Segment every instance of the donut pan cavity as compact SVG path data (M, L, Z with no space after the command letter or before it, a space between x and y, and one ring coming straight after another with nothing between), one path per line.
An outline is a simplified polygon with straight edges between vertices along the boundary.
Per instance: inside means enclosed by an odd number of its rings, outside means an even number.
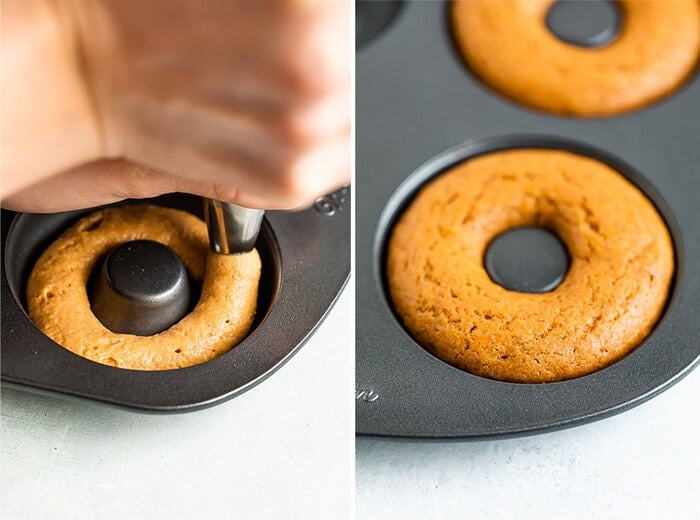
M469 71L454 47L449 25L449 2L404 2L391 24L358 51L356 70L356 424L357 434L389 437L473 439L524 434L562 428L612 415L651 398L687 374L700 361L700 170L700 85L696 75L675 93L650 107L616 117L581 119L554 116L519 105L492 91ZM646 340L625 358L603 370L573 380L544 384L507 383L478 377L448 365L424 350L404 329L392 309L385 286L384 253L391 226L419 188L429 179L467 158L497 150L526 147L566 149L607 162L639 187L654 203L670 229L675 245L676 275L664 315Z
M28 277L37 258L60 233L92 209L47 215L2 213L2 366L2 384L21 388L86 398L139 410L180 412L206 407L236 396L267 378L294 354L308 339L330 309L350 276L350 188L320 198L312 208L299 212L267 212L256 246L261 256L262 270L256 318L248 336L231 351L209 362L177 370L143 371L114 368L87 360L61 347L47 337L34 325L26 314L24 293ZM186 210L203 218L202 198L181 194L171 194L152 199L130 203L149 203Z

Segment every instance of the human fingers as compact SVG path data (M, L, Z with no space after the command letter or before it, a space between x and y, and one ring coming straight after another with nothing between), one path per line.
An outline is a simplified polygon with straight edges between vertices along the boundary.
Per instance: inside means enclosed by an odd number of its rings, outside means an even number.
M318 194L334 190L347 182L349 174L349 152L344 158L340 152L349 149L344 142L338 142L314 151L289 167L289 180L281 186L277 181L266 189L247 190L230 183L214 183L197 179L179 177L135 163L123 160L101 160L79 166L24 189L3 200L1 205L7 209L26 212L47 213L72 210L102 205L130 198L148 198L171 192L183 192L235 203L249 207L269 209L293 209L311 204ZM303 176L295 173L300 168L304 171Z

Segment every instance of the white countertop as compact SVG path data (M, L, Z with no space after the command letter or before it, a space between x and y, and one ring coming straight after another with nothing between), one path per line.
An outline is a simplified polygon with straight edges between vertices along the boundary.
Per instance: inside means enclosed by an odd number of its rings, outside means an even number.
M263 383L238 397L210 409L179 415L146 415L87 402L79 402L4 389L1 396L0 449L1 486L0 509L1 519L78 519L283 518L287 519L350 518L353 505L354 409L354 291L348 285L328 317L307 344L290 361Z
M700 368L672 387L646 403L624 413L604 420L558 432L505 440L472 442L403 442L358 438L356 452L357 520L466 519L555 519L560 520L590 519L603 520L626 519L682 520L700 517Z
M0 433L0 519L204 518L352 519L353 457L356 453L356 518L364 519L589 519L693 519L700 508L700 370L696 370L662 395L621 415L560 432L499 441L436 443L396 442L358 438L355 454L353 428L353 290L348 287L331 313L307 345L271 378L235 399L206 410L182 415L145 415L89 403L53 398L5 389L2 394Z

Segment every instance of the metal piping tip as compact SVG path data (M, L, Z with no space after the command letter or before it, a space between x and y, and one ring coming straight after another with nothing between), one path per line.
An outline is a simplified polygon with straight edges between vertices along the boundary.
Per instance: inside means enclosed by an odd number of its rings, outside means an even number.
M221 254L230 254L245 253L251 251L254 247L261 227L264 214L264 210L247 208L234 204L207 198L204 201L204 211L207 224L211 251Z

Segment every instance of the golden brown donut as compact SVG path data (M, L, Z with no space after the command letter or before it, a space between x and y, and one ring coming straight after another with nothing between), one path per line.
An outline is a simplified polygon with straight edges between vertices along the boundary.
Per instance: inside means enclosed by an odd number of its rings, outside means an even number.
M225 353L244 338L252 324L255 312L261 264L257 251L236 255L217 255L209 252L206 224L185 211L148 205L134 205L99 210L82 219L60 236L39 258L28 280L27 297L29 316L46 335L70 351L97 362L122 368L153 370L181 368L204 362ZM157 241L170 247L179 255L192 279L203 283L200 299L193 311L168 329L153 336L139 336L115 333L105 328L91 311L86 286L90 275L100 259L116 246L125 242L142 239Z
M559 150L520 149L493 153L465 161L428 183L404 212L392 232L388 248L387 273L391 299L406 328L420 344L446 362L474 374L505 381L535 383L569 379L596 371L625 356L649 334L664 308L674 270L674 256L669 232L654 206L637 188L608 166L591 158ZM552 229L567 246L572 263L563 282L551 292L538 294L511 292L491 280L482 263L489 241L510 228L533 225Z
M545 23L546 15L554 0L471 0L453 2L451 8L452 27L457 46L471 69L494 90L522 104L557 114L584 116L599 116L612 115L642 107L671 93L687 79L697 63L700 50L700 4L695 0L651 1L645 0L618 0L624 19L619 36L605 47L585 48L563 42L550 32Z

